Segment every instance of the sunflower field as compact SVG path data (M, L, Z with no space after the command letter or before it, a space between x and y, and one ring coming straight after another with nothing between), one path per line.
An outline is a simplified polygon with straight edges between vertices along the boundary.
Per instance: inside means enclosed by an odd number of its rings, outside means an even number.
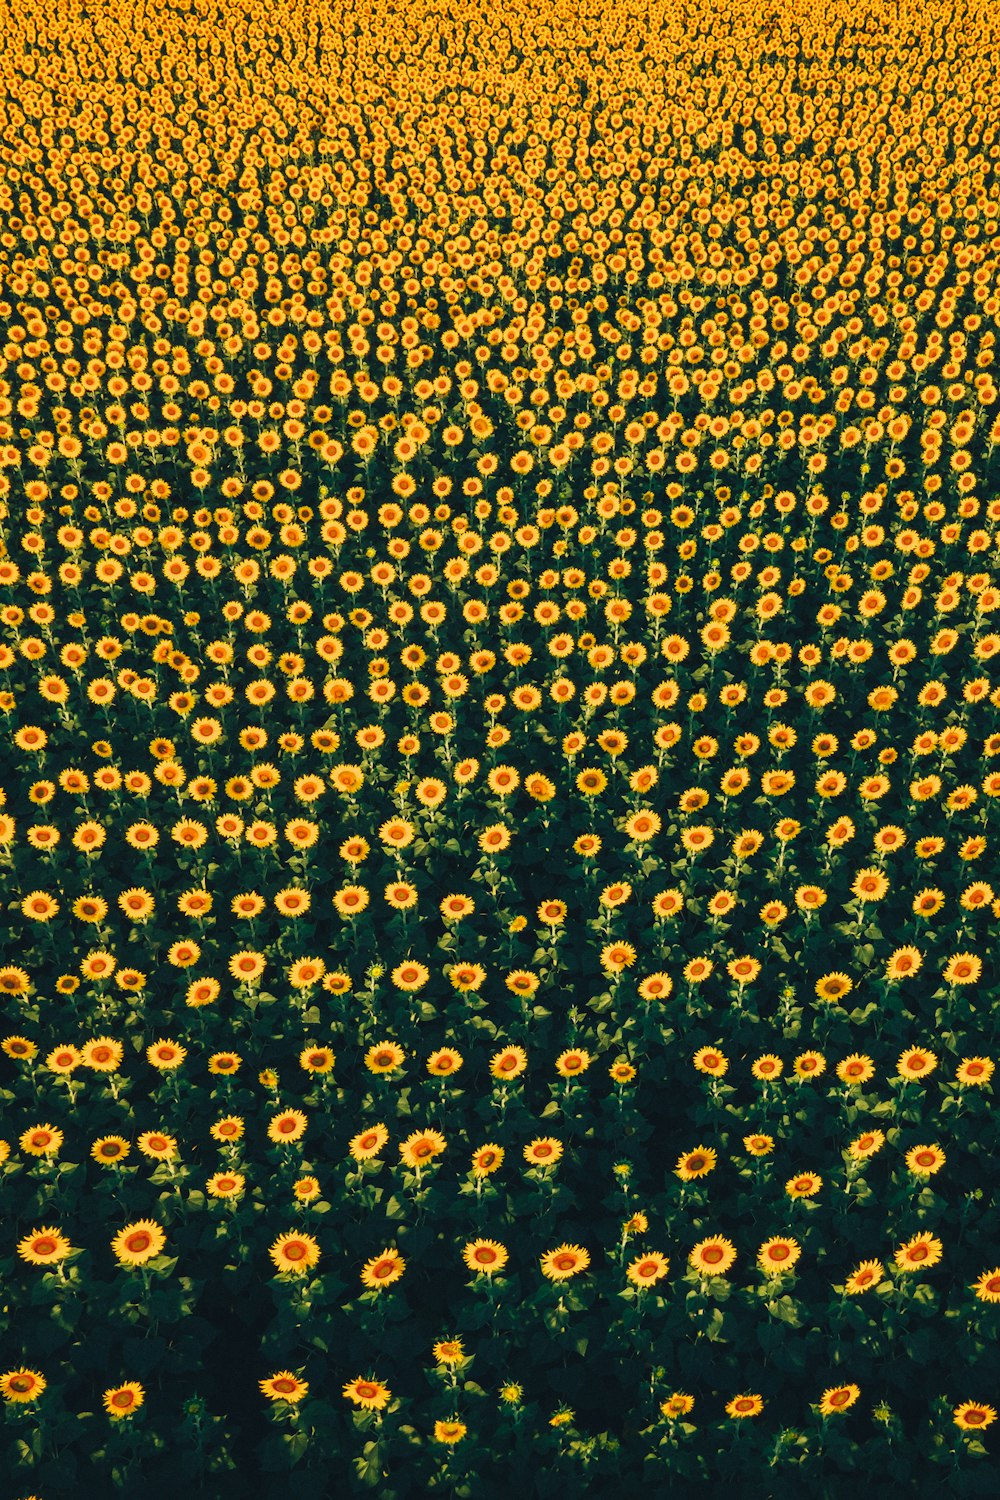
M1000 405L994 380L1000 308L1000 24L985 5L631 0L385 5L328 0L10 0L0 38L0 1500L286 1500L487 1500L735 1493L743 1500L996 1496L1000 1386L1000 1186L992 1108L1000 1035L1000 576Z

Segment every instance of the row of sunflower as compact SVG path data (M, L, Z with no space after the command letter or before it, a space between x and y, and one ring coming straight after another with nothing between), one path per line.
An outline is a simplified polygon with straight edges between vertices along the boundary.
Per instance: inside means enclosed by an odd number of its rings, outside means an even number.
M692 1495L729 1480L749 1497L851 1496L862 1481L915 1494L990 1495L1000 1293L990 1121L1000 1037L993 1013L1000 898L993 857L1000 776L995 483L999 210L991 34L981 17L932 5L902 26L895 12L657 5L411 7L404 30L355 7L211 0L193 13L153 0L54 14L16 0L0 61L11 146L0 151L0 1104L2 1473L11 1500L174 1494L419 1497L604 1495L628 1481Z

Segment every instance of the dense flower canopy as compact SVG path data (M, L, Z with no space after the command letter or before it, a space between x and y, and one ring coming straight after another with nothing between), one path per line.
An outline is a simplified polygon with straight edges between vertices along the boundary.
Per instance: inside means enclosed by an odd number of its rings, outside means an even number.
M332 0L124 0L112 6L15 0L0 23L0 843L4 893L0 998L5 1297L2 1461L19 1493L261 1496L603 1496L640 1483L682 1495L731 1481L740 1495L985 1494L1000 1375L992 1108L1000 889L995 870L1000 738L996 333L1000 319L997 28L986 7L597 2L364 8Z

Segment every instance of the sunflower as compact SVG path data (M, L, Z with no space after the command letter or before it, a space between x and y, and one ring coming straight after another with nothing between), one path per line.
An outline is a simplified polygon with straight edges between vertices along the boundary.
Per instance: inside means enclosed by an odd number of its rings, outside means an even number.
M435 1360L438 1364L447 1366L455 1364L465 1358L465 1351L461 1338L454 1338L436 1342L432 1350Z
M318 983L322 980L326 970L325 961L319 958L299 958L288 968L288 982L293 989L300 990L305 990Z
M22 1259L31 1264L42 1265L56 1264L65 1259L72 1249L70 1241L57 1229L42 1228L32 1231L17 1244L17 1253Z
M381 825L378 831L379 840L393 849L402 849L411 844L416 836L416 830L410 822L401 818L394 818ZM359 846L364 845L365 853L369 850L366 841L362 839L358 839L353 842ZM341 853L343 858L354 858L353 852L345 853L342 845ZM360 854L360 846L356 852Z
M494 1054L490 1061L490 1071L493 1077L503 1081L511 1080L521 1075L527 1067L528 1058L524 1049L518 1046L512 1046Z
M749 1155L756 1157L762 1157L768 1155L774 1148L774 1137L760 1132L743 1137L743 1144Z
M750 956L745 955L733 959L727 962L726 969L730 977L741 987L753 982L759 976L761 969L760 961Z
M570 1078L580 1075L589 1068L593 1060L589 1052L575 1048L562 1052L556 1059L555 1066L557 1073L564 1078Z
M946 1159L944 1151L938 1145L925 1145L915 1147L908 1151L905 1158L907 1167L914 1176L927 1178L935 1174L944 1166Z
M48 1070L58 1075L69 1076L82 1064L82 1055L76 1047L69 1045L55 1047L47 1056L45 1060L45 1065Z
M398 1146L404 1165L417 1169L428 1164L445 1150L447 1143L445 1137L435 1130L425 1130L412 1133Z
M258 1382L261 1393L272 1401L282 1401L290 1405L298 1405L309 1392L309 1384L290 1371L282 1370Z
M822 1179L817 1173L804 1172L790 1179L785 1185L785 1191L788 1197L794 1200L814 1197L822 1187Z
M311 897L308 892L297 887L285 887L274 896L274 908L284 917L295 918L305 914L311 909ZM293 841L301 848L301 833L298 838Z
M793 1063L793 1070L797 1078L804 1080L820 1077L826 1070L826 1059L821 1053L814 1051L808 1051L796 1057Z
M728 1071L729 1061L718 1049L711 1047L703 1047L694 1055L693 1064L697 1070L715 1078L722 1077Z
M442 1048L431 1054L427 1059L426 1065L428 1073L437 1077L447 1077L457 1072L463 1065L462 1055L453 1048Z
M849 1144L847 1150L852 1160L857 1161L865 1160L875 1155L885 1144L885 1134L881 1130L875 1129L863 1133Z
M93 1071L110 1073L118 1070L124 1057L124 1048L122 1043L116 1039L103 1037L86 1042L81 1049L82 1063Z
M231 976L240 983L252 984L259 980L263 973L266 966L264 955L252 950L240 950L232 955L228 963L228 969Z
M934 916L943 906L945 902L945 893L938 888L924 888L917 893L913 900L911 909L918 917L927 920Z
M279 1274L303 1275L317 1265L320 1255L320 1248L317 1241L309 1235L291 1231L280 1235L269 1249L269 1255Z
M875 1068L871 1058L862 1054L851 1054L837 1065L836 1071L838 1079L842 1082L849 1085L860 1085L868 1081L874 1076Z
M56 1156L64 1143L63 1132L57 1128L47 1124L27 1129L19 1138L19 1144L22 1151L29 1155L40 1156Z
M617 1084L629 1084L637 1077L637 1069L630 1063L623 1059L619 1059L608 1070L610 1078Z
M307 1072L319 1074L328 1074L332 1069L335 1062L335 1055L329 1047L308 1047L300 1052L299 1059L300 1066Z
M452 1420L439 1420L435 1422L433 1435L434 1441L447 1446L453 1446L462 1440L467 1435L467 1425L453 1418Z
M823 1394L819 1406L819 1412L821 1416L827 1416L847 1410L856 1403L860 1395L860 1388L852 1383L827 1389Z
M2 1050L7 1056L17 1060L31 1061L37 1056L38 1048L36 1044L29 1039L19 1035L13 1035L5 1038L2 1044Z
M795 905L801 910L811 912L818 910L827 900L826 892L816 885L804 885L797 888L794 894Z
M636 962L637 954L635 947L629 942L616 941L603 946L600 953L600 963L605 973L611 976L621 973Z
M689 1415L694 1407L694 1397L689 1394L681 1392L674 1392L661 1403L659 1408L662 1415L670 1419L678 1418Z
M111 1247L120 1265L130 1267L142 1266L161 1253L166 1243L166 1237L161 1227L153 1220L139 1220L128 1225L117 1233L111 1243Z
M726 1415L735 1420L740 1420L757 1416L763 1411L764 1403L762 1398L758 1395L741 1395L730 1400L725 1407Z
M346 887L335 893L332 899L335 908L339 915L346 918L360 915L369 905L370 898L369 893L365 887L356 885Z
M416 906L418 898L417 888L408 882L395 882L387 885L384 890L384 898L387 904L394 910L407 910Z
M462 1254L465 1264L471 1272L489 1277L505 1268L509 1258L509 1252L502 1244L493 1240L479 1238L465 1244Z
M995 1064L991 1059L980 1057L963 1059L956 1072L956 1080L962 1087L982 1087L989 1083L995 1070Z
M872 868L860 870L852 883L851 891L855 898L862 903L879 901L883 899L889 889L889 882L886 876L880 870Z
M905 946L894 950L886 963L886 978L893 983L913 976L922 968L923 956L918 948L911 946Z
M374 1074L388 1074L397 1070L404 1063L406 1054L395 1042L383 1042L370 1047L364 1056L364 1062L367 1069Z
M696 825L681 830L681 843L687 853L693 856L707 851L714 842L715 836L714 832L710 827L703 825Z
M209 1196L219 1199L234 1199L241 1196L245 1187L245 1178L241 1173L219 1172L212 1175L206 1182L206 1190Z
M459 993L475 992L479 990L486 978L486 969L480 964L462 962L451 966L447 971L449 982ZM514 918L515 923L523 919ZM511 929L517 930L512 922Z
M701 1241L693 1247L688 1256L689 1264L694 1271L703 1276L720 1276L726 1274L736 1259L736 1249L729 1240L718 1236L714 1236Z
M108 911L108 904L103 898L90 895L78 897L72 907L72 913L78 920L88 923L98 924L102 922Z
M146 1048L146 1056L149 1063L158 1070L163 1072L172 1071L180 1067L187 1055L187 1049L172 1041L165 1039L160 1039Z
M930 1268L939 1263L943 1253L943 1243L929 1232L918 1233L896 1250L894 1258L897 1268L904 1272L911 1272Z
M108 1389L103 1394L102 1400L106 1412L112 1420L121 1420L132 1416L144 1403L145 1395L143 1386L136 1382L126 1382L119 1386Z
M816 982L815 993L819 999L832 1003L837 1003L853 989L853 982L848 975L835 971L824 975Z
M547 1167L555 1165L562 1157L564 1148L562 1142L556 1138L551 1137L536 1138L525 1146L522 1153L525 1161L532 1167Z
M972 1289L979 1300L992 1303L1000 1302L1000 1266L983 1273L973 1285Z
M242 1063L240 1055L234 1052L221 1052L212 1054L208 1061L208 1073L214 1076L231 1076L238 1071Z
M691 985L702 984L710 977L714 970L713 960L703 956L698 956L688 961L684 966L682 973L685 980Z
M877 1286L884 1277L884 1267L881 1261L877 1260L862 1261L846 1279L844 1287L845 1293L849 1295L859 1295Z
M295 1109L287 1109L272 1118L268 1127L267 1135L269 1140L276 1143L291 1144L300 1140L306 1131L308 1122L307 1117L302 1111Z
M100 1138L94 1142L90 1153L93 1159L102 1165L112 1165L121 1162L130 1154L131 1148L130 1144L125 1138L115 1135Z
M567 1280L587 1269L590 1264L590 1256L588 1250L576 1245L564 1244L544 1254L540 1260L541 1271L547 1279L558 1282Z
M22 1367L5 1373L0 1378L0 1395L7 1402L16 1404L33 1402L41 1396L46 1389L47 1383L42 1374Z
M953 1418L956 1425L963 1431L978 1431L991 1425L997 1418L997 1410L988 1404L970 1401L966 1401L954 1409Z
M980 978L982 971L982 961L977 955L965 953L956 953L949 957L945 966L943 977L946 983L952 985L963 985L976 983Z
M213 1003L219 996L221 989L219 981L213 978L194 981L188 986L185 997L185 1004L191 1008L199 1008Z
M22 914L29 920L47 924L57 915L60 909L59 903L45 891L37 890L32 892L21 901L20 908Z
M365 1287L374 1290L382 1290L400 1279L406 1267L406 1262L396 1249L386 1249L380 1254L367 1261L361 1269L360 1277Z
M699 1147L680 1155L675 1170L676 1175L684 1182L691 1181L705 1176L713 1170L717 1163L717 1153L711 1148Z
M670 1263L669 1259L659 1252L650 1251L632 1261L626 1268L626 1275L629 1281L641 1289L654 1285L668 1275Z
M937 1067L937 1056L929 1050L917 1047L909 1050L900 1055L897 1065L897 1071L900 1077L906 1080L917 1080L928 1076Z
M377 1157L389 1140L389 1132L385 1125L380 1123L357 1134L350 1140L348 1149L351 1156L355 1161L364 1161Z
M755 1060L751 1068L752 1075L758 1080L767 1081L780 1077L784 1065L782 1059L773 1054L765 1054Z
M344 1385L342 1392L344 1398L363 1410L383 1410L392 1399L390 1388L376 1378L358 1377Z
M598 768L588 768L581 771L577 774L575 783L577 788L585 797L592 798L600 795L606 788L608 784L608 779L604 772Z
M476 1149L472 1154L471 1169L475 1178L484 1178L491 1175L501 1167L505 1158L505 1149L496 1144L491 1142Z
M757 1256L757 1264L760 1270L767 1275L774 1276L784 1274L793 1269L801 1254L801 1248L795 1239L777 1235L762 1244Z

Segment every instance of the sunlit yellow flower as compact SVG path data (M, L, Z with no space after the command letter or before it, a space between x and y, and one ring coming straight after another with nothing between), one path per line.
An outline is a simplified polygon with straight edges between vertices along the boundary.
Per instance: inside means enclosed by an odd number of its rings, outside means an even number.
M145 1394L143 1386L136 1382L127 1382L121 1385L107 1389L103 1394L102 1403L107 1414L114 1421L119 1421L129 1417L144 1404Z
M857 1385L849 1384L827 1389L822 1395L819 1405L820 1415L827 1416L850 1409L860 1397L860 1389Z

